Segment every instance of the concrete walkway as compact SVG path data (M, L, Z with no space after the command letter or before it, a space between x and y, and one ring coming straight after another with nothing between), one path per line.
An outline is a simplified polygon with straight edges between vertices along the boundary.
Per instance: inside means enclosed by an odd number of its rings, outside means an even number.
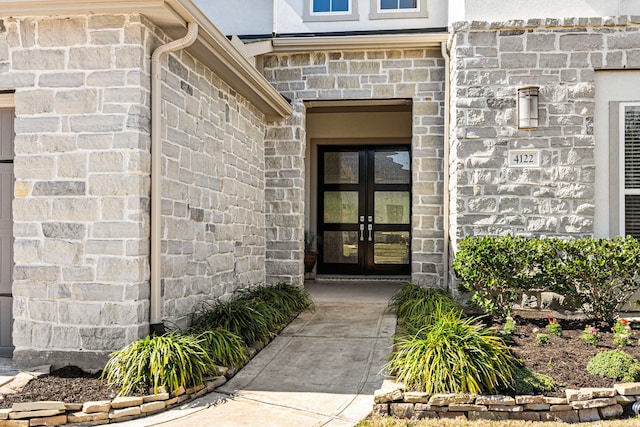
M373 402L373 392L381 386L383 379L379 372L389 355L396 321L394 315L385 312L388 301L400 284L392 282L309 282L306 287L316 304L315 312L304 312L227 383L212 393L182 406L150 417L117 424L121 426L207 426L211 425L238 426L327 426L338 427L354 425L370 413Z

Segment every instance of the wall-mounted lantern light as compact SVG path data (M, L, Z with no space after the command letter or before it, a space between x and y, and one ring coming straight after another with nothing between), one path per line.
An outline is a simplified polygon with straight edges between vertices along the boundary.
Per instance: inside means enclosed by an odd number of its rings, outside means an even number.
M528 86L526 87L518 88L518 102L517 106L518 110L518 129L537 129L539 124L538 93L539 87L535 86Z

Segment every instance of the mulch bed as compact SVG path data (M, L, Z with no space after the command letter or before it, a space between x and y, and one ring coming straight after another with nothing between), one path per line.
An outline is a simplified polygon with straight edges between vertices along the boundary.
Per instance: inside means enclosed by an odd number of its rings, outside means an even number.
M559 386L555 392L546 393L551 396L565 396L564 390L586 387L611 387L615 381L592 376L586 370L587 363L597 352L617 349L621 349L640 360L640 347L638 341L640 330L634 331L633 345L621 348L613 345L613 334L608 325L597 325L600 332L601 340L597 347L590 346L579 338L587 322L571 320L559 320L564 332L561 337L551 336L548 344L540 346L536 341L536 328L542 333L546 333L545 329L548 319L530 319L516 318L517 331L513 338L513 350L516 356L523 361L526 366L535 371L551 376ZM99 379L99 374L89 374L76 367L66 367L31 381L25 387L22 392L0 398L0 408L10 408L14 402L45 401L53 400L71 403L82 403L87 401L110 400L117 395L117 388L109 387Z

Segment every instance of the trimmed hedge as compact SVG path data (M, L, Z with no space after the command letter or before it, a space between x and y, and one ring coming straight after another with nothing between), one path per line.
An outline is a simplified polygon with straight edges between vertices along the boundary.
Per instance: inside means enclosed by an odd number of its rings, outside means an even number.
M608 239L585 238L570 240L555 238L538 239L508 235L496 237L467 237L461 241L459 250L453 262L453 269L460 280L459 287L462 292L472 292L471 302L488 314L505 317L511 313L513 304L520 301L524 293L533 289L542 289L564 295L566 304L581 308L589 315L599 320L612 322L615 312L640 287L640 277L637 271L640 264L640 244L632 237Z

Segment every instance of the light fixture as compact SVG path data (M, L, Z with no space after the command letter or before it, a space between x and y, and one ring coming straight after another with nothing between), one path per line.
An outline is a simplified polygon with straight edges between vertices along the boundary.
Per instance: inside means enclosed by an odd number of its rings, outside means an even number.
M518 129L537 129L539 124L538 93L539 87L535 86L524 87L518 88L518 102L517 106L518 110Z

